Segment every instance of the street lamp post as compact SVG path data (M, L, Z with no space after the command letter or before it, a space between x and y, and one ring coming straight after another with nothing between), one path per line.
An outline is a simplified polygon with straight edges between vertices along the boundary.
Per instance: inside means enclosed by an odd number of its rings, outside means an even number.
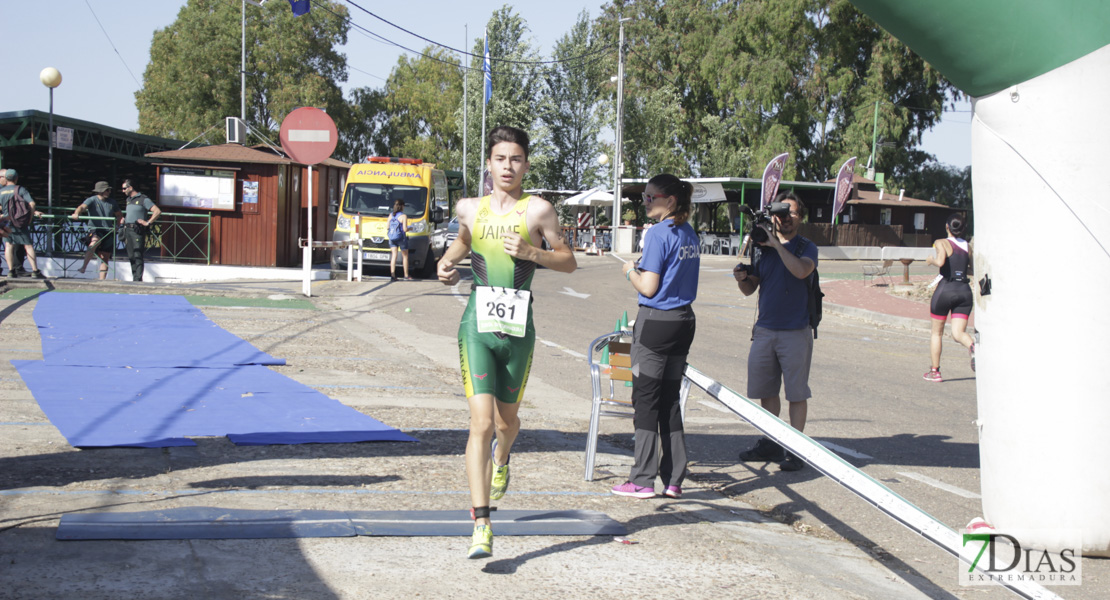
M621 196L621 178L623 174L623 99L624 23L632 18L619 18L618 70L617 79L617 118L615 134L615 156L613 166L614 186L613 215L611 223L611 251L616 251L617 245L617 227L620 222Z
M62 81L62 77L59 71L55 68L51 67L47 67L40 72L40 81L50 90L49 113L49 128L48 143L49 147L48 170L48 206L52 211L53 165L53 158L55 142L55 135L53 121L53 94L54 88L58 87Z

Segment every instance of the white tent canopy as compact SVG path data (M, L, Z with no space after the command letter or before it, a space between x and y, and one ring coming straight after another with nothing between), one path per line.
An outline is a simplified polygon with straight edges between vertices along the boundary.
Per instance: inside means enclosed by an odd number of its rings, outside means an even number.
M613 202L613 194L602 187L597 187L577 194L566 199L563 203L568 206L591 206L595 207L608 206L612 206Z

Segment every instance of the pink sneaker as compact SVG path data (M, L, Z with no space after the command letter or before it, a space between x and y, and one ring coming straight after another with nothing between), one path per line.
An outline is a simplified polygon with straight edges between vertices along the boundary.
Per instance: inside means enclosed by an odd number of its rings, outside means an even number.
M682 494L681 486L667 486L664 491L664 495L671 498L681 498Z
M611 492L616 495L642 499L649 499L655 497L655 493L653 488L638 486L629 481L622 484L611 488Z
M924 380L932 382L943 382L939 369L931 369L923 375Z

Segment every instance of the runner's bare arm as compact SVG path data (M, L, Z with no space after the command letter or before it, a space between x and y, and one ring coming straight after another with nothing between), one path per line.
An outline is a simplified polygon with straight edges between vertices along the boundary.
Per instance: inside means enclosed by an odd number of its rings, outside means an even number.
M576 260L572 250L568 247L561 233L556 212L550 203L542 199L534 198L529 202L527 220L530 225L533 240L539 240L541 235L552 248L550 252L532 244L523 244L520 235L508 234L504 236L507 253L514 257L532 261L540 265L559 272L572 273L577 267Z
M471 230L474 216L479 199L475 198L461 199L456 206L456 215L459 225L458 235L441 258L437 265L437 271L438 279L446 285L453 285L458 282L461 276L454 267L470 253L472 241L472 235Z
M934 243L935 256L927 257L926 259L926 263L938 267L943 267L946 261L949 252L946 247L948 244L947 240L940 239Z

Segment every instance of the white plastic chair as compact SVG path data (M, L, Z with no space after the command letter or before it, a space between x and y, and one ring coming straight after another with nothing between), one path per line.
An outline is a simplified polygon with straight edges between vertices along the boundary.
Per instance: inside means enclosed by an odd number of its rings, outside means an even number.
M587 435L585 462L585 481L592 481L596 460L597 443L601 416L632 418L634 414L631 400L617 399L615 381L623 383L632 380L630 353L630 343L621 340L632 338L632 331L616 331L601 336L592 341L587 351L593 397L591 404L591 413ZM609 382L608 396L603 396L602 386L603 366L594 357L595 352L601 352L610 347L608 376ZM691 382L684 375L680 390L680 410L684 422L685 408Z

